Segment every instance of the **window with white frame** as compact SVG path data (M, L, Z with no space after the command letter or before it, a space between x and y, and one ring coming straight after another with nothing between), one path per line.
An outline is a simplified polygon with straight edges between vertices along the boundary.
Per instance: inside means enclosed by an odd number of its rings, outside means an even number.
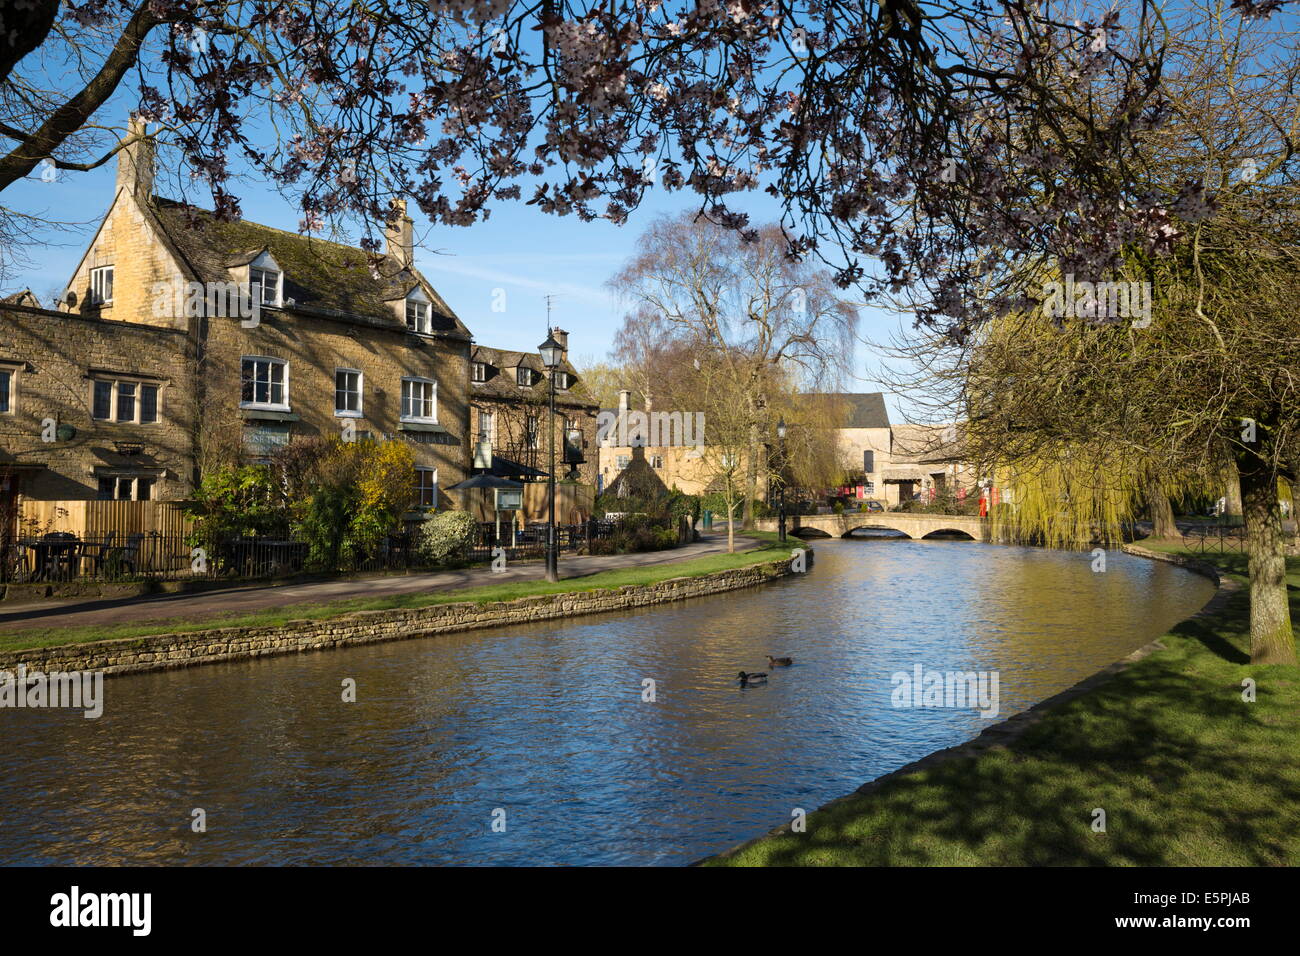
M279 306L281 299L281 291L282 273L274 270L256 267L250 267L250 290L253 300L263 305Z
M436 423L436 383L432 380L420 378L402 378L402 404L401 419L405 421Z
M630 463L630 456L624 455L616 455L616 467L620 470L627 468Z
M421 507L436 507L438 490L437 469L418 467L415 470L415 492L416 504Z
M406 303L406 323L409 330L419 333L428 334L432 331L431 327L430 308L429 303L409 298Z
M98 478L98 499L103 500L154 500L155 494L156 476L105 475Z
M111 304L113 300L114 268L112 265L90 269L90 304L96 305Z
M144 424L156 423L159 419L159 388L157 384L139 381L97 377L92 380L92 396L91 411L93 420L111 422L130 422Z
M241 383L241 407L289 411L288 364L284 360L260 356L243 356L242 360Z
M491 444L495 444L495 417L493 412L480 409L478 415L478 430L476 438L479 441L486 441Z
M662 455L653 455L650 459L651 468L662 469L664 466L664 460Z
M335 377L335 416L340 417L362 417L362 372L356 369L336 368Z
M472 382L485 382L487 379L487 368L485 363L480 362L472 363Z
M539 418L535 415L528 415L525 421L525 432L526 448L535 449L539 447L540 439Z
M517 373L517 384L526 387L531 387L533 383L533 373L530 368L523 366L519 366L516 371Z
M556 388L560 390L567 390L570 384L568 372L562 371L557 371L553 373Z

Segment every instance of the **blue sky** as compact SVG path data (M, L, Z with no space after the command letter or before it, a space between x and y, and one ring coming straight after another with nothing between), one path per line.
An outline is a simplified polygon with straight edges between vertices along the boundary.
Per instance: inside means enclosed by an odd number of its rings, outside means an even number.
M604 359L625 313L605 283L633 255L639 232L653 215L698 208L693 193L660 191L647 193L647 200L626 225L617 226L603 219L585 223L572 216L558 217L519 202L497 203L489 220L466 228L430 225L414 205L417 265L483 345L520 350L534 348L546 337L546 295L553 294L552 320L570 332L570 351L576 359ZM34 235L27 256L32 261L0 290L1 295L29 286L49 307L52 290L62 289L108 206L115 178L115 163L90 172L61 172L54 183L34 176L6 191L5 203L20 211L81 223L71 231L44 230ZM245 183L238 191L246 219L293 231L298 229L298 212L281 195L256 183ZM734 206L749 212L755 223L778 219L779 207L764 193L732 197ZM883 342L899 321L876 310L863 310L863 335ZM853 366L860 379L850 384L850 391L871 391L883 388L865 372L869 357L861 346ZM196 186L186 198L200 205L211 205L207 195ZM165 169L160 169L158 192L173 195ZM355 244L362 232L356 227L346 240ZM504 311L494 311L493 302L504 302Z

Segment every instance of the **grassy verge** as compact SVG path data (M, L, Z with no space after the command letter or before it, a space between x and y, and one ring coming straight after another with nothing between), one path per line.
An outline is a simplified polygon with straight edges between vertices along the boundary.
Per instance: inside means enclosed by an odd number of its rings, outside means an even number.
M1248 603L1243 589L1217 614L1181 624L1162 639L1167 648L1137 663L1100 688L1058 707L1005 750L992 750L891 781L872 794L852 797L808 817L807 833L767 836L714 865L1295 865L1300 860L1300 670L1295 667L1251 667L1248 658ZM1208 560L1237 577L1246 573L1243 555L1196 555L1172 544L1141 545ZM1288 561L1293 621L1300 622L1300 559ZM1257 681L1257 702L1242 702L1242 680ZM1094 808L1106 810L1106 832L1092 831Z
M240 614L207 616L196 620L177 617L117 625L44 628L34 627L0 634L0 651L7 651L140 637L162 633L182 633L221 627L245 627L281 625L290 621L323 619L360 611L413 608L456 602L490 603L532 596L596 590L651 584L677 577L694 576L786 558L799 541L783 547L777 544L775 533L746 532L759 543L737 540L738 549L750 544L750 549L653 566L614 569L552 583L541 580L510 582L500 584L319 603L291 605Z

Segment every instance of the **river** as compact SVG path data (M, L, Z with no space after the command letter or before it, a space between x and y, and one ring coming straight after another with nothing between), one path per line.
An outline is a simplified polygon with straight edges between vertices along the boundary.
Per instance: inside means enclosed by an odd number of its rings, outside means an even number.
M970 707L895 708L891 674L925 670L997 672L1000 720L1049 696L1153 639L1209 600L1212 584L1182 569L1109 551L1105 573L1093 572L1091 555L955 541L818 541L810 573L754 589L629 612L108 679L102 718L55 710L0 710L0 864L683 864L732 846L918 758L974 736L990 722ZM740 688L736 673L766 669L767 653L793 656L794 667L775 669L767 686ZM342 701L344 680L356 681L356 702ZM198 809L207 832L193 832Z

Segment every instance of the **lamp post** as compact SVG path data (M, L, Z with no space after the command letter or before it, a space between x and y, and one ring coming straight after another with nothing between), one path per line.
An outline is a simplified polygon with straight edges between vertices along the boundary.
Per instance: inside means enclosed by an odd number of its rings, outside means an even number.
M779 458L781 470L778 474L778 480L780 484L779 511L779 541L783 544L787 541L786 524L785 481L782 473L785 466L785 440L787 427L783 417L779 421L777 427L777 434L780 445L780 454Z
M542 362L549 372L549 406L550 416L548 420L549 445L548 496L548 521L545 577L548 582L558 581L558 554L555 519L555 470L556 466L555 447L555 372L562 360L563 347L555 340L548 327L548 338L539 348Z

